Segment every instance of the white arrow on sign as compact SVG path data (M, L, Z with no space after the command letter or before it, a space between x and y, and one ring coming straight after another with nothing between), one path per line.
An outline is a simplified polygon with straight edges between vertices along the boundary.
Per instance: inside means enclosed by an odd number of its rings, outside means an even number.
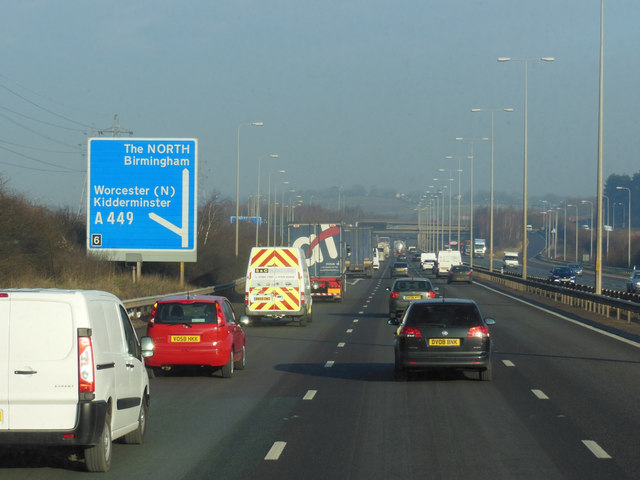
M189 212L189 171L185 168L182 174L182 226L178 227L165 219L154 213L149 213L149 218L180 236L182 241L181 245L184 249L188 246Z

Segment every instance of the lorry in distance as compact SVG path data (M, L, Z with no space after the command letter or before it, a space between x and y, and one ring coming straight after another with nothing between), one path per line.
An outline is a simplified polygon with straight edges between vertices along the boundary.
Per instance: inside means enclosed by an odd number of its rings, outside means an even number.
M362 275L369 277L373 277L373 268L372 231L372 227L347 226L343 226L343 240L345 247L345 255L346 275L353 276Z
M341 302L346 289L342 242L342 225L333 223L311 223L309 224L291 224L288 228L288 240L291 247L300 248L305 254L310 277L311 295L318 298L330 298Z
M486 243L485 239L477 238L475 239L474 240L474 256L480 257L481 258L485 256L486 250Z

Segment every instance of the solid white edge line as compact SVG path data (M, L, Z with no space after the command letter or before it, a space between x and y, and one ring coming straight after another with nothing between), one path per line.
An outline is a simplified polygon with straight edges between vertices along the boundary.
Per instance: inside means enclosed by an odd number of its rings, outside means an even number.
M332 360L328 361L327 361L324 366L325 368L329 368L333 366L335 362Z
M515 364L510 360L502 360L503 364L507 367L515 367Z
M565 316L526 301L509 294L505 293L483 284L479 283L476 284L489 290L527 305L577 325L601 334L628 344L637 348L640 348L640 343L636 342L587 324L572 319Z
M284 449L287 443L283 441L275 441L268 453L264 458L264 460L273 461L278 460Z
M582 442L592 453L596 458L601 459L611 459L612 457L593 440L582 440Z
M305 395L304 394L303 400L312 400L315 396L317 392L317 390L308 390Z
M549 398L542 390L536 389L532 389L531 391L538 399L543 400L548 400Z

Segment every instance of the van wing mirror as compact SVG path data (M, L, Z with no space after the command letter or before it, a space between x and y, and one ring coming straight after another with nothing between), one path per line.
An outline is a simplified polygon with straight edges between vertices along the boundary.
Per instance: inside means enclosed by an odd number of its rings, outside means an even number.
M154 352L155 346L151 337L147 336L143 336L140 340L142 355L145 358L150 357L154 355Z

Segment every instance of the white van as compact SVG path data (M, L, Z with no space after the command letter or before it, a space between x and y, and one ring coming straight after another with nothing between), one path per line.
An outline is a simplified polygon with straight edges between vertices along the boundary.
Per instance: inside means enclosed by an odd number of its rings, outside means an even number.
M437 255L433 252L422 252L420 260L422 270L435 270L435 266L437 262Z
M312 301L309 272L304 252L300 248L288 247L253 247L248 264L245 287L245 314L255 323L259 323L262 318L287 319L297 320L303 326L312 321Z
M513 252L505 251L504 254L504 268L515 268L519 267L519 256L518 252Z
M95 291L45 289L0 289L0 445L62 446L83 447L87 470L92 471L107 471L111 465L112 441L122 437L125 443L142 444L144 438L149 400L149 381L143 358L143 351L127 313L118 298L106 292ZM144 342L148 349L147 355L152 355L152 345L148 336Z
M438 261L437 265L436 276L446 276L450 270L451 266L458 265L462 264L462 261L460 252L456 250L441 250L438 254Z

